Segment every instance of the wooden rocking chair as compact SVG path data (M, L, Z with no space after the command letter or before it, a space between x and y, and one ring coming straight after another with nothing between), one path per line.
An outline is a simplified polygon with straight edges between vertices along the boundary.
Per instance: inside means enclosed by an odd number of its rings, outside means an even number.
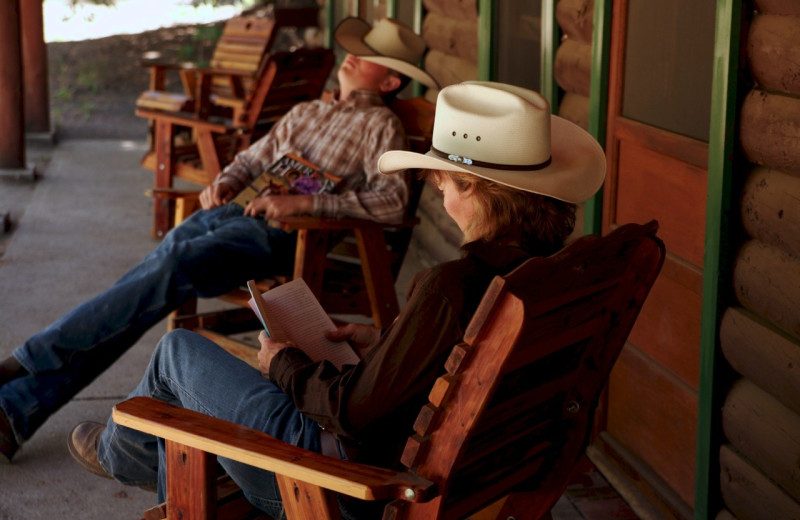
M160 238L172 227L174 220L174 199L185 199L186 191L172 191L173 181L178 178L203 186L210 184L223 167L231 161L237 152L246 148L294 105L300 102L319 98L334 64L333 52L327 49L299 49L291 52L281 52L270 55L259 72L254 87L241 98L216 98L216 104L230 109L231 117L217 117L209 111L197 113L176 112L139 108L135 114L153 121L154 129L153 147L142 159L143 166L154 171L154 217L153 234ZM213 76L201 74L199 91L201 99L207 99ZM176 134L180 128L190 130L193 139L186 143L178 142Z
M664 262L665 248L656 235L656 222L645 225L626 224L605 237L585 236L552 257L530 260L505 277L497 277L489 287L466 332L463 343L455 346L430 394L430 402L420 412L401 459L404 470L389 470L335 459L288 445L254 430L144 398L136 398L116 405L112 416L117 423L167 439L167 518L217 519L215 456L223 456L275 472L289 520L339 518L334 492L366 500L385 500L383 520L422 519L462 519L479 512L474 518L516 518L530 520L549 517L549 510L562 494L589 438L594 412L609 373Z
M136 108L175 112L206 113L222 108L214 105L218 98L243 100L253 88L257 76L273 49L273 45L281 29L286 27L305 28L318 26L318 8L280 8L265 16L251 14L234 17L226 22L207 67L192 63L173 63L162 61L157 58L143 60L140 65L147 68L150 74L149 88L136 99ZM183 90L179 92L167 91L167 73L177 73ZM202 99L207 94L198 92L198 87L204 77L212 78L207 99Z

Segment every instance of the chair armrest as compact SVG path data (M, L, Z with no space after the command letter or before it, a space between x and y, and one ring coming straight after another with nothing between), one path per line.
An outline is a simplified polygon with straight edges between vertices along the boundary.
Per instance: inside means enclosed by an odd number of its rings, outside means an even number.
M156 68L166 70L192 70L198 67L192 62L181 62L179 63L155 60L141 60L138 64L139 66L149 68Z
M151 109L137 108L134 115L149 119L159 119L164 120L176 125L208 130L208 131L221 134L236 131L236 128L223 123L211 121L186 113L177 113Z
M144 397L136 397L120 403L113 408L112 417L117 424L128 427L200 450L247 464L330 490L365 500L401 499L417 502L427 501L434 496L436 487L434 483L408 472L400 472L332 458L296 447L269 436L259 431L171 405L155 399Z
M396 229L415 226L418 222L417 218L409 219L397 224L384 224L366 219L348 218L335 218L302 216L300 217L284 217L280 219L271 220L271 224L275 227L289 231L308 229L335 230L366 229Z
M199 199L201 191L197 190L188 190L173 188L154 188L156 187L148 189L144 191L145 196L162 199L176 200L177 199Z

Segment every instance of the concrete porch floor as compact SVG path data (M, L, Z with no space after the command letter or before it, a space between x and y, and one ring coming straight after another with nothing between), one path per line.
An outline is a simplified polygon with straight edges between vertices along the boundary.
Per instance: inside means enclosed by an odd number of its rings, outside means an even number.
M35 163L41 176L38 181L0 177L0 215L8 213L12 226L5 234L0 226L0 359L5 357L20 343L77 304L107 287L156 245L150 235L151 201L142 194L151 184L151 175L137 163L145 147L143 140L67 140L53 148L33 147L28 150L28 161ZM50 419L17 454L12 465L0 465L0 520L139 518L142 511L154 505L156 495L89 474L72 461L66 448L66 438L73 425L86 420L105 421L113 404L123 399L140 379L154 346L165 330L164 324L153 327L123 358ZM555 520L634 520L640 518L590 464L580 470L553 512ZM411 251L398 287L404 293L407 276L421 266L419 258Z

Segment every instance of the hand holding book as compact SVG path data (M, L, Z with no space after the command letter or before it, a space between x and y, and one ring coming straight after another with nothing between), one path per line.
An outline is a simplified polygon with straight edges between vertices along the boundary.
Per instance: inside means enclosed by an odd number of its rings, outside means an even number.
M261 294L252 281L247 283L251 293L250 306L259 317L267 333L271 339L282 342L292 342L314 361L328 360L341 370L342 365L359 363L359 359L354 350L344 341L337 342L327 339L326 333L335 330L335 325L302 279L296 279Z

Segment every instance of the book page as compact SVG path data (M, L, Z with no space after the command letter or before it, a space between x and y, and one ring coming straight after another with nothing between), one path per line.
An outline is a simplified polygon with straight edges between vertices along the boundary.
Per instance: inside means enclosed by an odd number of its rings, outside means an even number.
M359 357L347 342L333 342L324 337L325 332L336 329L333 322L324 310L303 279L296 279L261 294L263 308L268 316L262 317L253 298L249 302L250 306L268 328L270 336L277 341L291 341L314 361L328 360L339 369L346 364L358 364Z

